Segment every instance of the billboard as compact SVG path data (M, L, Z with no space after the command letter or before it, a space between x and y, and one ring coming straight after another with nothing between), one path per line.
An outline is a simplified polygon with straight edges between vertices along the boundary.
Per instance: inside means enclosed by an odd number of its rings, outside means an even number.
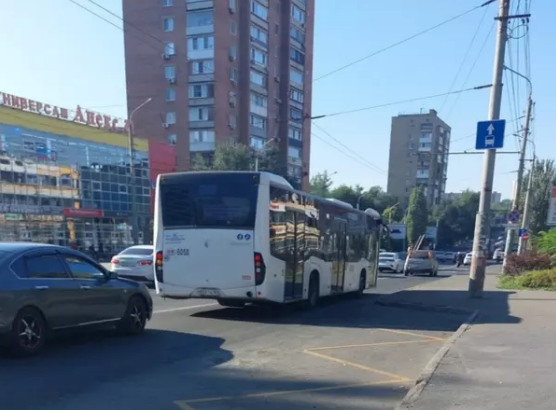
M390 224L389 226L390 234L390 238L393 240L405 240L406 236L406 226L403 224Z
M551 191L551 195L549 201L549 206L547 214L547 225L552 226L556 226L556 187L553 187Z

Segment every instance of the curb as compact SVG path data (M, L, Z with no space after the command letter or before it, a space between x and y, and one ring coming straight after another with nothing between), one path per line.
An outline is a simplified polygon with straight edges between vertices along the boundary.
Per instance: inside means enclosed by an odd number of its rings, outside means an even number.
M475 312L471 310L442 305L431 305L419 303L409 302L388 301L386 297L385 299L378 299L375 304L386 307L387 307L416 310L420 311L429 312L452 314L457 315L469 315Z
M407 410L414 404L427 386L440 363L455 343L471 325L480 313L478 309L471 313L453 334L435 354L427 364L416 381L414 386L409 390L402 401L395 408L395 410ZM459 311L461 313L464 309L451 308ZM407 307L413 304L405 304L405 307ZM469 314L469 309L465 311ZM434 308L436 306L430 306ZM445 308L450 308L446 306Z

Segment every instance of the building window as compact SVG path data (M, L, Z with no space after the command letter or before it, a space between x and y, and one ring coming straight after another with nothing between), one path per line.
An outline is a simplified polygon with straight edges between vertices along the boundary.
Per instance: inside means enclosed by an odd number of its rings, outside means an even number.
M214 15L212 10L208 11L192 12L186 12L186 23L187 27L197 27L213 25L214 21Z
M261 138L255 136L251 136L250 139L250 147L256 149L256 150L260 150L264 149L265 144L265 140Z
M230 114L229 117L229 125L230 129L235 129L237 126L237 116L233 114Z
M190 66L191 74L213 74L214 72L214 60L199 60L197 61L191 61Z
M164 7L168 7L173 6L173 0L162 0L162 6Z
M237 47L235 45L231 45L229 49L229 55L232 61L237 59Z
M303 117L302 111L294 108L290 108L290 120L297 121L301 121Z
M234 0L229 0L229 9L231 12L235 12L236 10L236 1Z
M189 85L189 87L188 94L189 98L212 98L214 97L213 88L213 84L191 84L193 85Z
M297 41L301 43L304 43L305 41L305 35L303 31L295 27L291 27L290 32L290 37Z
M231 81L235 83L239 82L238 81L238 69L236 68L230 68L229 72L230 78Z
M171 88L167 88L166 91L166 101L171 102L175 101L176 97L176 93L175 89Z
M233 35L237 35L237 23L235 21L231 21L230 24L230 33Z
M258 94L252 93L251 92L250 98L251 104L255 105L255 106L267 108L267 98Z
M251 61L255 63L266 67L268 58L267 54L262 51L255 48L251 48Z
M250 114L250 126L265 130L267 127L267 119L261 116L254 114Z
M191 107L193 108L189 108L189 122L207 121L211 121L214 119L213 116L213 107Z
M303 103L304 99L304 95L303 92L298 90L294 88L290 88L290 99L297 102L302 103Z
M174 18L172 17L164 17L163 20L163 30L166 32L172 32L174 29Z
M304 65L305 61L305 54L298 50L294 48L291 48L290 51L290 59L295 62L299 64Z
M301 150L298 148L292 147L288 147L288 157L293 158L300 158L301 156Z
M192 130L189 132L190 142L214 142L215 140L215 134L214 130L206 129L208 130Z
M263 29L255 25L252 25L250 31L251 40L255 41L262 44L267 45L268 43L268 33Z
M254 0L252 0L251 5L251 12L258 17L264 20L268 20L268 8L262 4Z
M171 56L175 55L175 44L172 42L167 42L165 45L165 54Z
M166 80L167 79L174 79L176 74L175 66L171 65L168 65L164 67L164 72Z
M302 130L297 128L291 127L289 127L288 132L288 136L289 138L297 140L302 141Z
M167 140L170 145L175 145L177 142L177 134L170 134L167 136Z
M305 12L294 4L292 4L291 9L291 17L297 22L301 24L305 23Z
M166 124L175 124L176 122L176 113L174 112L167 112L166 115Z
M292 68L290 68L290 81L297 84L303 85L304 83L304 76L303 72L300 71Z
M214 36L199 36L197 37L189 37L187 41L188 41L188 51L194 51L207 50L214 49Z
M258 85L262 87L266 87L267 83L267 79L266 75L263 74L253 70L251 70L250 73L250 81L254 84Z

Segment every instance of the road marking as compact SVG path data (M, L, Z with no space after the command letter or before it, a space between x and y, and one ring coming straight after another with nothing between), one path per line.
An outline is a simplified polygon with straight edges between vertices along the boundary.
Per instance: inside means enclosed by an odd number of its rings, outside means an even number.
M189 405L196 403L203 403L230 400L246 399L253 398L268 397L291 394L302 393L308 393L326 391L331 391L354 388L393 384L412 381L408 379L399 380L397 377L396 379L377 382L371 382L345 385L329 386L303 389L293 390L272 391L272 392L255 393L237 396L230 396L216 397L175 401L174 403L183 410L195 410Z
M153 314L165 313L168 313L177 311L188 310L206 307L215 306L219 304L217 303L211 303L209 304L204 304L200 305L188 306L173 308L159 310L155 310L154 309Z
M378 328L377 330L393 333L411 336L417 337L430 340L439 341L444 341L447 339L434 336L431 336L417 333L406 331L382 328Z
M304 350L304 353L312 355L319 358L335 362L343 365L378 374L392 378L392 379L396 379L400 382L407 382L412 380L403 376L392 373L386 372L381 370L351 362L331 356L310 350Z
M424 339L420 340L400 341L380 342L364 344L358 344L337 346L333 346L312 348L306 350L313 351L330 350L348 348L373 347L384 346L399 345L419 343L427 343L440 342L440 340L429 340ZM441 339L444 341L448 339Z

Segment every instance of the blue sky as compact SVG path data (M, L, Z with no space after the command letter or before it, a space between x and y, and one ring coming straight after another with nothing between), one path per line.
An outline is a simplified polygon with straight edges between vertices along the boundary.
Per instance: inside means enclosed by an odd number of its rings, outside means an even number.
M0 66L0 90L66 107L81 106L116 115L125 116L125 81L122 32L66 0L40 0L24 1L0 0L4 33L13 37L5 37L0 48L3 62ZM490 32L498 6L497 2L489 6L481 26L484 9L480 9L442 27L314 83L313 116L460 90L470 71L466 87L491 84L495 29ZM452 152L473 149L476 122L487 119L489 90L481 90L437 98L319 119L316 123L345 146L340 145L316 126L312 131L321 138L313 138L311 173L327 170L334 173L335 184L386 185L391 116L436 108L441 117L452 126ZM334 0L317 0L314 67L315 78L476 6L483 1L427 0L342 0L342 7ZM549 142L555 138L552 123L556 87L554 42L556 33L553 17L556 13L556 0L512 0L513 8L531 2L531 70L536 108L533 130L538 154L541 158L554 158L556 150ZM447 191L479 190L483 155L453 155L449 159ZM518 161L517 155L498 155L493 189L508 197ZM504 92L501 117L510 120L522 114L525 108L527 83L516 77L514 91ZM513 68L525 73L524 40L511 40ZM96 0L101 5L121 14L121 0ZM76 0L117 24L122 23L85 0ZM476 39L452 88L452 83L476 32ZM506 150L516 151L516 139L510 135L506 140ZM507 125L507 135L520 129L519 122ZM521 28L513 31L517 38L522 34ZM479 50L486 39L483 51L479 56Z

